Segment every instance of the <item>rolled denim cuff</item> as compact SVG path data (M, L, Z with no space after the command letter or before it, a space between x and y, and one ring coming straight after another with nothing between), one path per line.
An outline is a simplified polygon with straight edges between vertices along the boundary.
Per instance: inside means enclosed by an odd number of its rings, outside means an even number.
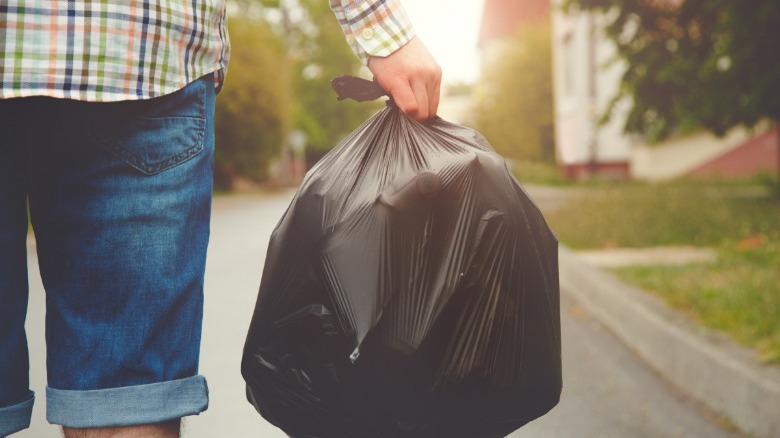
M30 392L29 397L22 403L6 407L0 408L0 437L4 437L11 434L30 427L31 416L35 398L33 392Z
M191 415L196 415L208 408L208 390L205 377L198 375L179 380L117 388L81 391L77 390L63 390L47 387L47 420L51 423L73 428L87 428L125 426L159 423Z

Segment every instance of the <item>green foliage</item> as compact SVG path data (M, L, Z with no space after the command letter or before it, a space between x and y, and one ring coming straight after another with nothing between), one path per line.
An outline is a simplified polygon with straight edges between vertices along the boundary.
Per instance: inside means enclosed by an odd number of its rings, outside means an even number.
M311 30L305 31L303 26L296 26L299 33L295 39L298 55L294 62L296 103L294 125L306 133L308 142L307 148L315 150L328 150L335 146L345 135L353 130L381 106L377 103L358 103L350 100L337 101L336 96L330 86L330 80L339 75L345 74L358 75L361 64L346 42L343 32L325 0L298 0L306 12L306 20Z
M509 42L495 65L489 66L483 80L485 84L482 101L477 108L476 127L487 137L498 152L507 158L523 161L539 161L554 163L553 95L552 91L551 50L550 27L548 22L537 26L524 26L514 38Z
M780 177L777 175L771 175L765 172L761 172L756 176L757 180L762 184L767 187L771 194L776 200L780 200Z
M552 186L569 186L574 184L574 182L564 177L559 169L556 165L539 161L515 161L513 164L513 173L520 182L524 184L532 184Z
M281 39L271 31L264 21L235 16L229 19L229 31L231 42L231 55L227 81L217 99L216 118L215 184L218 189L229 189L237 177L260 180L266 177L268 163L278 152L289 128L292 100L289 77L290 71Z
M730 333L736 340L756 348L763 361L780 363L780 289L776 281L780 273L780 248L777 241L756 249L742 249L730 248L721 250L718 261L711 263L692 264L681 266L649 266L622 268L616 271L621 278L663 296L669 303L709 327Z
M765 119L780 121L780 56L780 2L773 0L736 1L732 0L684 0L680 1L636 0L566 0L565 7L608 12L613 19L606 29L607 36L617 45L619 59L626 61L627 69L622 79L622 89L616 99L627 96L634 102L625 125L625 131L643 133L651 140L660 140L676 130L704 127L721 136L730 128L739 125L753 126Z
M665 245L690 245L714 247L718 252L718 261L680 266L649 266L622 268L617 273L624 279L665 297L670 304L681 309L707 326L728 332L738 340L757 349L765 360L780 363L780 265L780 205L763 186L744 182L728 183L713 181L679 181L671 183L615 185L586 189L589 194L546 214L547 221L565 244L578 248L625 247L645 247Z
M342 31L327 2L320 0L301 0L281 2L277 0L232 0L229 24L231 55L227 81L217 100L216 130L217 148L215 159L215 184L218 189L229 189L238 178L261 181L267 177L268 164L277 157L290 130L303 130L307 136L307 149L320 151L329 149L378 109L379 103L358 104L352 101L338 102L329 81L339 74L357 74L361 66L346 42Z
M551 213L548 218L551 225L568 245L579 248L620 247L640 247L662 245L726 246L753 235L760 234L780 238L780 223L776 219L780 214L780 204L770 196L766 188L741 182L736 184L706 181L680 181L656 184L644 183L611 184L599 186L588 191L589 195L572 202L562 209Z

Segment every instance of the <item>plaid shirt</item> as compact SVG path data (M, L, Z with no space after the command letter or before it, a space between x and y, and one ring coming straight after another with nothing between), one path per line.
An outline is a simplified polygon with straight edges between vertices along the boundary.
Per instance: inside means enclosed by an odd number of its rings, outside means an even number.
M364 64L366 64L369 56L387 56L395 51L405 44L415 36L414 30L399 0L330 0L330 6L337 18L345 34L347 41Z
M171 93L204 75L214 72L217 84L221 84L228 58L228 42L225 17L225 0L91 0L1 0L0 7L0 73L2 98L41 95L91 101L110 101L144 99Z
M215 71L215 86L219 87L223 82L229 56L225 0L0 0L0 81L0 98L43 96L91 101L111 101L145 99L165 95L180 89L201 76ZM352 48L365 64L369 56L387 56L410 40L415 34L398 0L330 0L330 4L339 21Z

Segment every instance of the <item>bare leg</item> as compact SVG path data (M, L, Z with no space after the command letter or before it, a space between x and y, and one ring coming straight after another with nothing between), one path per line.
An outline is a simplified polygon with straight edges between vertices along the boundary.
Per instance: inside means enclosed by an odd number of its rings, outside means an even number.
M83 429L63 428L65 438L179 438L180 434L180 420L176 420L170 422L147 425Z

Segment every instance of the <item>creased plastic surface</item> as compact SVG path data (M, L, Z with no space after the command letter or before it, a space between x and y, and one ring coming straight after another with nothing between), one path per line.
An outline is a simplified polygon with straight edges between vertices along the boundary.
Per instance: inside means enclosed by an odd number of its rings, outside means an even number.
M266 419L294 437L502 437L557 405L562 387L557 241L534 204L481 135L472 130L437 118L420 125L391 106L378 112L331 151L308 174L271 238L256 307L246 342L242 365L249 400Z

